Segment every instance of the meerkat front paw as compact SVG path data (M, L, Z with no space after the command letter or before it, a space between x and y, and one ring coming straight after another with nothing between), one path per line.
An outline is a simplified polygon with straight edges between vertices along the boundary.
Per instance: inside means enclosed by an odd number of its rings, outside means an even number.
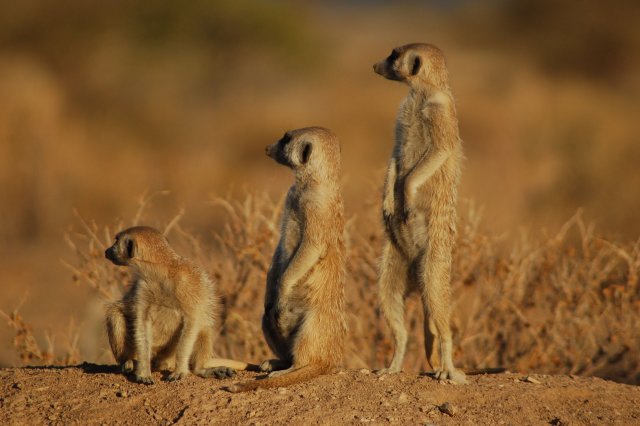
M402 371L401 370L400 368L396 368L390 367L388 368L384 368L377 371L376 370L376 375L381 376L389 374L396 374Z
M273 371L279 370L283 370L291 367L291 364L289 362L278 359L271 359L262 362L259 367L259 372L269 373Z
M259 369L260 372L268 373L272 372L274 368L272 360L265 360L260 364Z
M151 385L155 383L150 375L144 375L136 374L135 377L135 382L138 383L147 385Z
M384 224L386 229L391 230L392 228L392 220L395 213L391 210L389 210L383 209L383 218Z
M121 364L120 368L122 373L124 374L128 374L133 372L134 370L134 361L132 360L128 360Z
M408 223L409 219L412 215L413 214L413 210L410 207L406 206L405 206L402 211L400 218L403 223L406 224Z
M435 375L436 380L451 380L458 384L467 384L466 376L465 373L460 370L454 369L449 370L436 370Z
M190 373L186 372L174 371L166 377L165 381L171 382L180 380L186 377Z

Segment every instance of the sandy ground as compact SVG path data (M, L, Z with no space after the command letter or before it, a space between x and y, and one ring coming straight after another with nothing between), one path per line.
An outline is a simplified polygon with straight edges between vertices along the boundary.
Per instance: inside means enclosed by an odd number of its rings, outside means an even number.
M175 383L162 382L158 373L156 384L149 386L134 384L110 366L85 364L75 367L0 369L0 424L6 424L251 424L255 425L276 424L557 424L640 424L640 387L620 384L596 378L513 374L486 375L469 377L469 384L464 386L438 382L428 376L401 374L379 378L368 370L349 370L286 388L263 390L242 394L231 394L221 389L239 378L220 380L191 377ZM254 377L255 373L242 373L237 377L247 379Z

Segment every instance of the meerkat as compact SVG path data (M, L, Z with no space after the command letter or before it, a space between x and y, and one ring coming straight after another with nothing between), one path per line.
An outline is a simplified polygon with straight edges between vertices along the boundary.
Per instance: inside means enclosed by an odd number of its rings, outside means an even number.
M407 83L410 92L399 108L395 132L395 145L388 165L383 196L383 217L388 240L384 245L379 280L381 309L394 335L395 347L393 358L388 368L380 370L380 374L400 372L404 358L407 336L404 320L405 296L413 291L419 291L423 302L425 346L426 356L438 379L450 379L460 383L465 383L465 373L454 368L452 357L452 336L450 328L450 280L453 248L456 236L456 214L457 192L463 155L454 100L449 84L448 73L443 53L435 46L427 44L410 44L393 49L388 57L373 66L374 71L387 79Z
M203 377L225 377L233 375L236 370L250 369L252 365L238 361L213 358L214 325L218 304L214 286L206 273L191 261L180 256L174 251L163 234L151 227L139 226L122 231L116 235L114 244L105 251L105 257L116 265L132 268L132 283L123 298L106 306L106 328L113 355L125 373L133 372L137 383L152 384L151 366L161 370L174 370L166 377L168 381L178 380L190 374L190 365L195 375Z
M319 375L330 373L341 365L347 329L344 308L345 257L343 202L340 187L340 149L337 137L326 128L310 127L287 132L278 142L267 147L266 154L277 162L292 169L295 175L295 183L288 191L283 212L280 241L275 251L266 281L265 307L262 324L265 340L278 359L264 361L260 366L261 371L270 373L267 379L240 383L227 388L230 392L242 392L258 388L281 387L308 380Z

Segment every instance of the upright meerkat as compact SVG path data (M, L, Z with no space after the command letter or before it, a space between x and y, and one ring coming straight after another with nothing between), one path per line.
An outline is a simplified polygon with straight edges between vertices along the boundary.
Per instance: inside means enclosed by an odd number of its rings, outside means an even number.
M337 137L329 130L317 126L287 132L278 142L267 147L266 154L279 163L291 168L295 175L295 183L288 191L283 212L280 241L275 251L267 277L265 304L262 326L266 341L278 359L264 361L260 367L263 372L271 372L268 379L240 383L227 388L233 393L268 387L280 387L307 380L332 371L342 363L346 330L344 307L345 258L343 204L340 187L340 150Z
M420 291L424 310L425 349L428 360L438 379L450 379L462 383L466 382L464 373L454 368L452 357L452 338L450 328L450 279L452 256L456 235L456 212L457 192L463 155L454 101L449 85L448 74L443 53L437 47L427 44L410 44L393 49L388 57L374 65L374 71L387 79L406 83L411 90L399 108L396 124L396 138L386 177L383 199L383 216L388 240L384 247L380 275L380 300L382 311L394 335L395 349L391 365L380 373L394 373L401 370L408 335L404 323L405 297L411 291Z
M106 323L110 345L114 356L121 365L125 373L135 371L135 380L140 383L152 384L151 370L152 364L160 369L171 369L175 365L167 380L178 380L189 374L191 364L194 374L203 377L221 377L230 376L234 373L233 369L247 369L251 365L237 361L213 358L214 323L218 302L213 284L205 272L189 260L178 255L172 248L163 234L153 228L138 226L117 233L115 243L105 251L105 257L117 265L130 267L133 271L131 286L122 299L107 306Z

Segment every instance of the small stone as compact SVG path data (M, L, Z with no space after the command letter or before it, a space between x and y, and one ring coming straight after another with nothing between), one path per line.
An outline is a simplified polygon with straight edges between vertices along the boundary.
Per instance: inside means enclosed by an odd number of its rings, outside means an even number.
M127 398L128 396L128 392L125 390L120 390L116 392L116 396L122 398Z
M523 380L525 382L536 384L540 384L541 382L538 380L530 376L526 376Z
M450 416L454 416L456 411L454 407L451 403L447 402L445 402L445 403L438 406L438 408L441 412Z
M359 372L360 374L364 374L366 375L370 374L370 370L363 368L364 369L360 369Z
M19 382L17 382L12 385L12 387L15 389L22 390L23 388L23 384Z
M402 392L398 397L398 403L400 404L404 404L408 402L408 396L406 393Z
M47 418L48 420L53 421L57 418L56 417L55 414L50 414Z
M286 388L278 388L277 391L278 394L286 394L288 392Z

